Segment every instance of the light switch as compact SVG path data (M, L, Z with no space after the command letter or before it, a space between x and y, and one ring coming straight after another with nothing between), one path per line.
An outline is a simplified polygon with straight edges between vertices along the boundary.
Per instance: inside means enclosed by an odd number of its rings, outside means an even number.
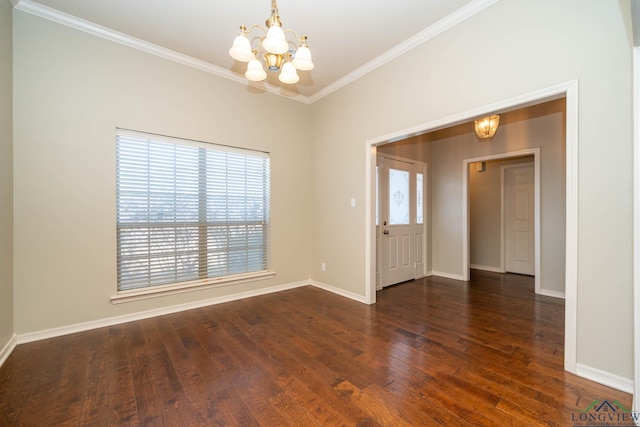
M351 207L355 207L356 205L356 199L353 197L352 196L350 203L351 203Z

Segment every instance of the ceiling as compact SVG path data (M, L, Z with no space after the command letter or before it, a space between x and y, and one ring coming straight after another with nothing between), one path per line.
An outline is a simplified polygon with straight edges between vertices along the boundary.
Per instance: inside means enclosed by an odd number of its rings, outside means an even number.
M309 71L300 71L300 82L294 85L283 85L272 72L263 86L264 90L312 101L342 86L418 44L432 37L496 2L497 0L335 0L280 0L278 6L283 28L295 30L298 35L307 34L316 69ZM227 54L240 25L263 24L270 14L271 4L269 0L61 0L12 0L16 8L102 36L112 32L112 40L121 41L121 32L136 43L123 43L158 53L157 45L170 58L176 53L187 63L194 58L200 68L242 82L246 64L236 62Z

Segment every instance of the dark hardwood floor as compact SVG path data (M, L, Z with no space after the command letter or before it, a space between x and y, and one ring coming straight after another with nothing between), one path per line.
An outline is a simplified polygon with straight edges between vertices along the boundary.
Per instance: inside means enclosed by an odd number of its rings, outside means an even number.
M322 426L517 425L579 425L577 414L596 400L616 402L630 409L632 396L580 378L563 370L564 301L533 294L533 278L473 271L469 284L435 277L393 286L377 293L378 303L369 307L311 286L17 346L0 371L0 426L96 425L239 426L262 425Z

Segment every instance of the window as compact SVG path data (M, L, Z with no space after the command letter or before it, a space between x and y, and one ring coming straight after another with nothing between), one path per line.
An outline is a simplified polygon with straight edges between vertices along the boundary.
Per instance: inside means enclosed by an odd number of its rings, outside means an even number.
M409 179L410 173L407 171L391 168L389 168L389 225L410 225L409 184Z
M174 284L197 285L216 283L226 277L267 271L269 215L269 157L266 153L122 130L117 131L116 161L117 261L118 291L128 291Z

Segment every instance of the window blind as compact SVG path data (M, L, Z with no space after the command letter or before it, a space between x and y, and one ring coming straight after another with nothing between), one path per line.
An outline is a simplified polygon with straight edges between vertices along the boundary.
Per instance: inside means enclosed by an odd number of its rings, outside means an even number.
M269 214L269 157L266 153L155 135L146 134L118 129L117 133L116 160L117 267L118 291L124 291L149 287L195 281L199 284L222 277L267 270Z

